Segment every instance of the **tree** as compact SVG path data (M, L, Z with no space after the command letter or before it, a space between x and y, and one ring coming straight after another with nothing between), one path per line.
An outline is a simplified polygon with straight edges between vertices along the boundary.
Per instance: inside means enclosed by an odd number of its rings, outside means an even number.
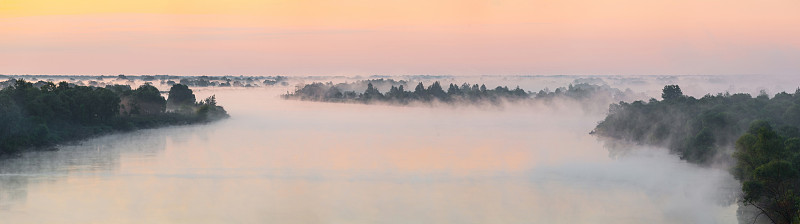
M755 206L774 223L790 223L798 218L798 209L800 209L800 195L796 195L800 188L797 167L785 159L798 157L796 150L799 139L795 138L786 140L775 132L766 121L757 121L752 123L748 132L736 141L736 151L734 156L737 160L733 173L735 177L743 182L742 189L744 195L742 200L745 204Z
M384 96L380 93L380 91L375 88L374 87L371 82L369 83L368 83L366 91L364 93L364 99L368 101L374 99L380 99Z
M449 95L459 95L460 93L459 86L451 83L448 88L447 93Z
M325 97L331 99L339 99L343 98L344 95L342 93L337 87L332 87L326 92Z
M26 119L21 108L17 105L11 97L5 94L0 93L0 155L14 153L18 151L16 146L20 144L21 136L19 136L26 122Z
M443 89L440 83L441 82L436 81L428 87L427 92L430 95L437 99L442 100L447 100L447 94Z
M467 92L471 91L471 86L467 83L463 83L460 88L461 91L463 92Z
M133 110L132 110L134 114L152 114L163 113L166 108L166 101L157 88L151 85L141 85L140 87L133 91L130 96L131 98Z
M210 119L213 120L218 119L225 118L229 116L223 107L217 105L215 95L212 95L199 103L199 107L197 113L198 117L206 121Z
M95 98L89 102L92 103L93 115L95 115L97 119L106 120L111 118L119 113L120 107L120 100L119 96L112 91L104 88L95 88L92 95Z
M192 91L187 85L179 84L174 84L170 89L167 101L166 100L167 106L171 109L178 110L185 109L185 107L189 107L194 105L196 100L195 96Z
M110 90L115 93L119 95L122 95L132 91L131 87L128 85L120 85L117 84L113 85L106 85L105 88L106 89Z
M417 95L424 95L425 93L425 88L422 82L419 82L417 86L415 87L414 94Z
M428 100L430 100L430 98L422 82L419 82L415 89L413 93L415 97L415 98L427 101Z
M396 86L392 85L390 88L390 89L385 96L388 98L395 100L401 97L402 94Z
M663 88L662 94L662 98L665 100L672 100L677 99L681 97L683 97L683 93L678 85L668 85Z

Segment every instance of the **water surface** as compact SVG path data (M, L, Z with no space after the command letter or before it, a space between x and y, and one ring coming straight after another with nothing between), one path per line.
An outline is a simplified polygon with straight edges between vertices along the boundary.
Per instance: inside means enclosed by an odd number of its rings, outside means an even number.
M198 98L214 94L231 115L230 119L209 124L172 127L109 135L59 147L60 151L27 153L23 157L0 161L0 220L7 223L736 223L736 205L731 205L722 192L728 192L732 178L723 170L696 167L666 153L663 149L639 148L624 154L610 153L604 144L588 133L604 115L587 113L568 106L508 105L502 108L450 107L406 107L285 101L275 97L286 90L232 90L198 90Z

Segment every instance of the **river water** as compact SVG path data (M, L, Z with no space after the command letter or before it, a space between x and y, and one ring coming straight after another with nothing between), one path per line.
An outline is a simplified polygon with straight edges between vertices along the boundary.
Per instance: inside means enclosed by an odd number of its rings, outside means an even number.
M735 223L737 206L719 192L730 191L732 178L725 170L699 167L684 162L660 149L639 147L626 153L614 153L595 137L587 134L604 115L588 113L568 106L510 105L503 107L408 107L287 101L277 97L283 90L258 89L198 90L198 98L214 94L231 115L230 119L208 124L170 127L109 135L59 147L58 151L25 153L22 157L0 161L0 222L5 223Z

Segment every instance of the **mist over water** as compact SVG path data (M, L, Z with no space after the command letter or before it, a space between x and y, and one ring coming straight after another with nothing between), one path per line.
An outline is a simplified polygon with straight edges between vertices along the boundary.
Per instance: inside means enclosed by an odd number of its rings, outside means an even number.
M231 115L230 119L204 125L179 126L109 135L58 147L59 151L26 153L22 157L0 161L0 217L7 223L465 223L735 223L737 206L731 198L739 186L726 170L692 165L661 149L639 146L622 154L608 148L606 143L588 134L606 114L586 112L566 103L558 106L530 104L495 107L413 107L328 103L282 100L278 96L292 87L279 88L231 89L209 88L195 90L198 99L214 94ZM725 89L726 84L719 84L715 89ZM701 91L690 87L687 92Z

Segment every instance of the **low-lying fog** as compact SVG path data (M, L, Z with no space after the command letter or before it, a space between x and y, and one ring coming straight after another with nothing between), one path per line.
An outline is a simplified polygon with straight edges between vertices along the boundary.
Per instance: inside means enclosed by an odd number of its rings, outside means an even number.
M507 105L503 107L411 107L310 102L283 100L277 97L293 87L268 88L217 88L197 89L198 99L214 94L231 115L230 119L205 125L180 126L109 135L59 147L59 151L25 153L22 158L0 160L0 215L4 223L603 223L737 223L737 207L732 198L739 186L724 169L698 167L680 160L663 149L640 146L623 154L605 147L605 143L588 134L605 114L584 112L575 105ZM688 93L701 90L685 88Z

